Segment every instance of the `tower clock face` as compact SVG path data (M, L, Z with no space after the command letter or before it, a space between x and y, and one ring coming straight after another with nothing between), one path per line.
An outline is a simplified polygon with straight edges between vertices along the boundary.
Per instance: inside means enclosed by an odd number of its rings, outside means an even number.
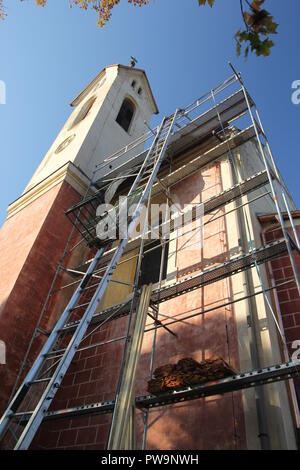
M76 134L73 134L67 138L59 145L55 151L55 154L57 154L61 152L73 141L76 136Z

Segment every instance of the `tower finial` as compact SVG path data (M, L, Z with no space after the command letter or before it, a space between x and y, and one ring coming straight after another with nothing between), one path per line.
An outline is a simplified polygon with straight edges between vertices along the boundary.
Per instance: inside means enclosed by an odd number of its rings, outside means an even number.
M134 68L136 64L138 61L135 57L131 56L130 67L133 68Z

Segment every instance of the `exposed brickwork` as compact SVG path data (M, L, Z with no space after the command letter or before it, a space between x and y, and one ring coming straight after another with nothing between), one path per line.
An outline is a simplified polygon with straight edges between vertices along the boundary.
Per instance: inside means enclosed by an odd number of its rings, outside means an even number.
M151 411L147 439L148 449L189 449L213 449L220 448L224 449L245 448L245 434L242 408L239 393L233 397L227 396L210 398ZM162 329L158 330L154 368L166 363L173 363L184 357L191 356L199 362L211 355L220 355L239 370L237 334L233 309L219 308L212 312L175 324L170 328L179 336L175 338ZM225 260L228 256L228 252L225 220L221 218L217 221L205 226L203 250L192 246L193 241L188 234L178 239L176 261L177 279L215 265ZM230 280L224 280L161 304L160 311L163 315L179 318L227 301L230 297ZM185 204L198 203L221 191L220 172L218 165L212 165L181 182L173 189L181 202ZM148 333L145 338L137 386L138 390L144 391L149 372L150 353L154 334ZM142 423L140 418L138 422L141 437ZM191 246L185 250L187 241Z
M277 289L277 293L284 329L285 335L290 356L291 357L295 351L293 348L293 341L300 341L300 297L295 283L294 281L286 285L282 286ZM293 272L291 266L289 256L285 256L270 263L272 275L277 283L281 283L288 279L293 278ZM283 237L281 229L273 230L270 228L266 234L266 238L267 242L272 242ZM294 252L295 261L299 272L300 272L300 255ZM294 380L294 382L300 399L300 379ZM298 236L300 236L300 227L297 227ZM297 348L299 350L299 344Z
M32 444L32 447L39 450L46 449L51 449L55 448L61 450L89 450L104 449L107 443L107 439L111 418L108 414L103 416L93 416L71 419L62 419L58 421L49 421L41 426Z
M71 227L64 213L66 209L79 200L79 195L68 183L64 182L54 187L6 221L0 232L0 267L1 271L0 292L1 305L0 310L0 338L7 344L7 365L0 365L0 412L2 412L5 406L36 324L37 320L68 237L70 233ZM49 307L43 326L46 328L53 325L53 313L58 307L53 297L53 308ZM40 349L42 338L35 345L36 350ZM60 302L64 303L65 299L60 298ZM58 284L63 280L58 279Z
M215 397L151 411L147 443L149 449L233 449L246 447L243 411L240 393L236 393L232 396ZM200 361L212 354L219 354L239 370L237 334L233 309L218 308L212 313L194 318L172 326L172 330L177 333L178 339L161 329L158 332L154 368L166 362L175 362L183 357L191 356ZM113 399L119 373L123 347L123 341L102 345L77 353L50 409L59 409ZM43 424L31 447L35 448L49 447L63 449L102 449L106 447L111 416L106 415L68 420L48 421ZM177 280L185 276L191 271L196 272L225 260L228 255L225 223L223 218L209 225L205 231L205 247L203 252L199 247L184 249L184 245L187 241L186 236L178 240L176 260ZM218 302L227 301L230 296L230 280L224 280L199 291L192 292L161 305L161 313L174 318L197 312L205 306L210 307ZM199 202L199 191L203 200L222 190L220 180L220 170L217 164L195 174L173 188L183 203ZM139 369L136 390L137 395L146 394L153 337L153 332L147 332L145 336ZM105 328L91 336L84 346L124 336L128 318L123 318L107 324ZM140 448L143 428L141 413L137 412L138 446ZM47 431L51 436L47 441Z

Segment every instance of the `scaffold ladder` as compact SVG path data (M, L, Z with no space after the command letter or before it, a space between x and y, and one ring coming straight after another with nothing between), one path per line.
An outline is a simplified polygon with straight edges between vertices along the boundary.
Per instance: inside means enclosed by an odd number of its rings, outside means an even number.
M106 249L101 247L98 251L75 292L59 319L26 377L5 412L0 422L0 440L8 431L15 444L10 447L16 450L23 450L28 449L59 388L72 360L80 345L103 296L133 231L139 220L143 206L146 203L152 187L165 156L172 130L180 111L177 110L173 115L164 118L156 133L152 144L127 195L127 198L131 196L143 182L143 191L132 215L129 220L126 236L119 241L119 245L108 265L94 293L90 299L86 299L87 292L92 292L90 282L96 277L95 272ZM84 309L81 317L71 338L67 341L63 330L74 311ZM82 304L78 303L84 298L85 302Z

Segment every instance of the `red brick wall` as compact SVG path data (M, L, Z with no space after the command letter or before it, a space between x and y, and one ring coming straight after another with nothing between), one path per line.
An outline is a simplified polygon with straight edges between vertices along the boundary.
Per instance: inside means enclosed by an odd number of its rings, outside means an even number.
M244 419L240 392L233 395L219 396L152 410L150 414L147 444L149 449L242 449L246 448ZM202 315L178 323L171 328L179 336L176 339L161 328L158 332L154 367L189 356L201 360L213 354L219 354L239 370L238 345L234 311L230 308L221 307L208 314ZM122 356L123 341L110 343L77 353L67 374L50 409L59 409L113 399ZM106 415L44 422L31 448L86 449L102 449L106 446L111 416ZM177 241L176 279L187 276L189 271L196 272L224 261L228 255L225 219L221 218L207 226L205 232L205 250L197 248L181 251L186 238ZM211 307L230 299L230 280L225 280L169 301L161 306L161 313L176 318L199 312L204 306ZM200 202L222 190L219 165L213 165L184 180L174 189L182 203ZM145 333L136 389L137 396L147 394L147 384L153 336L153 332ZM90 337L86 345L123 336L125 332L128 318L123 318L110 323L102 330ZM138 442L138 449L141 445L142 431L142 421L139 411L137 418Z
M233 396L213 397L151 411L147 439L148 449L169 449L232 449L245 447L245 434L242 408L239 393ZM181 358L190 356L199 361L216 354L221 356L239 370L238 346L234 312L231 308L217 307L215 311L178 323L170 327L179 336L175 338L161 328L158 332L154 367L167 363L173 363ZM196 273L225 261L228 256L228 250L225 219L222 218L205 226L203 248L193 247L194 237L188 234L177 240L176 257L177 280ZM230 301L230 280L224 280L161 304L160 313L179 319L198 312L205 308L209 308ZM184 180L171 190L176 194L182 204L201 203L222 190L219 165L212 165ZM149 374L149 358L152 345L152 334L148 333L145 338L139 378L137 385L138 389L143 390ZM205 216L205 222L213 216ZM142 429L142 424L140 419L138 428Z
M0 413L4 410L19 369L24 356L56 269L71 229L71 225L63 212L80 199L78 194L68 183L64 182L54 187L6 221L0 232L0 268L1 272L0 289L1 308L0 313L0 339L6 343L7 352L6 365L0 365ZM43 325L45 328L54 321L49 312ZM41 345L42 337L35 346L38 350Z
M277 293L284 330L290 357L292 356L295 351L292 347L294 341L300 341L300 297L295 283L294 281L277 289ZM293 272L290 261L289 256L287 255L271 262L270 265L271 273L276 283L279 284L293 277ZM276 240L282 238L282 233L281 229L273 230L271 227L266 234L266 241L271 242ZM294 256L299 274L300 272L300 256L295 249ZM300 379L294 381L298 394L298 398L300 398ZM298 236L300 237L300 227L297 227ZM291 229L290 231L291 235L293 235Z

